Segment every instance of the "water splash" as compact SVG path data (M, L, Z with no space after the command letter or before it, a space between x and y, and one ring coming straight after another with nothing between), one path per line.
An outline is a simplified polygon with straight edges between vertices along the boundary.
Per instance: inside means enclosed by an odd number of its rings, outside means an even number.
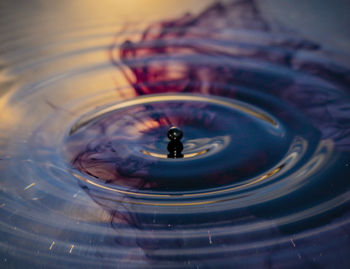
M254 1L247 0L213 5L197 16L187 14L179 19L153 24L145 30L137 42L126 41L118 48L114 43L110 48L110 58L132 86L136 95L164 98L164 102L156 105L140 102L141 106L122 113L113 107L105 108L74 137L79 141L78 153L72 164L79 170L95 178L87 180L85 175L78 176L92 199L113 215L112 224L117 234L127 222L135 233L135 242L119 241L121 245L139 246L144 250L150 262L161 265L161 261L170 261L177 266L186 261L206 265L234 264L236 268L251 267L268 268L272 266L313 267L330 264L332 259L316 262L314 257L330 251L325 239L335 234L345 253L348 249L339 238L336 226L347 222L348 191L343 165L349 154L349 121L345 118L349 113L349 70L332 59L332 55L316 43L299 37L294 33L265 21ZM214 152L211 159L208 151L197 159L182 160L180 165L171 163L162 164L160 149L165 149L163 135L171 125L192 126L197 138L185 140L185 154L190 144L198 151L201 139L205 139L207 148L214 139L227 152L220 156L220 150ZM252 112L242 117L222 112L220 108L190 103L174 104L177 96L202 97L214 100L221 98L242 103L244 114L253 106ZM117 143L130 146L128 142L113 136L129 137L123 133L124 126L143 126L142 130L131 129L130 137L141 149L136 152L155 152L148 161L146 156L118 159L118 149L105 151L109 144ZM273 127L265 123L261 127L250 125L255 113L260 118L268 118ZM138 184L131 183L136 174L126 176L118 167L137 173ZM86 150L86 141L96 143L96 147ZM324 242L322 247L317 248L312 244L316 240ZM113 164L109 170L100 166L108 163ZM120 48L121 63L115 56ZM133 124L118 124L125 119ZM94 157L82 158L82 153Z
M60 42L53 38L52 42L26 48L10 55L11 66L1 65L0 74L8 80L2 87L11 89L1 98L2 120L0 168L3 173L0 194L1 266L19 268L26 266L109 268L117 266L143 268L217 268L231 266L238 268L347 268L349 253L349 146L349 69L337 60L337 54L324 50L321 45L301 37L297 33L268 22L254 1L243 0L213 5L198 15L189 14L180 18L153 24L141 31L123 28L116 35L116 42L111 43L111 37L118 27L114 24L104 29L98 24L78 28L63 35L50 31ZM167 160L167 129L174 124L184 130L184 154L190 158ZM140 37L135 41L127 41L130 35ZM109 59L105 58L107 46ZM32 35L24 40L37 37Z

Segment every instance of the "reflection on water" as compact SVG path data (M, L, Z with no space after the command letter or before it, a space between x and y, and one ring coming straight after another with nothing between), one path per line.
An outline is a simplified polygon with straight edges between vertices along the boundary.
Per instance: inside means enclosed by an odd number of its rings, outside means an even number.
M35 1L30 5L20 1L5 1L1 3L2 37L0 67L0 162L0 267L5 268L63 268L67 267L106 268L219 268L347 268L350 253L349 230L349 196L350 128L349 70L343 52L326 50L321 43L309 40L271 20L264 1L237 0L209 5L212 1L186 1L186 5L179 6L178 1L132 1L126 2L62 1L55 3ZM166 159L169 140L166 135L170 126L178 126L184 131L183 148L184 159ZM146 19L141 21L135 9L141 9ZM183 15L186 10L195 13Z
M245 178L250 178L260 170L267 170L281 159L289 146L291 138L285 138L285 128L277 124L273 118L264 112L237 101L191 95L148 95L143 98L136 98L105 109L86 119L80 120L79 130L74 126L65 147L73 166L85 174L90 175L107 183L144 189L182 190L223 185L229 182L240 181ZM185 134L183 141L185 161L163 160L167 157L168 149L168 139L166 135L170 126L180 126ZM263 152L269 150L271 154L267 157ZM190 159L186 162L188 157L193 155L198 157ZM281 147L273 147L277 142ZM254 133L260 133L258 138ZM147 156L157 156L151 159Z

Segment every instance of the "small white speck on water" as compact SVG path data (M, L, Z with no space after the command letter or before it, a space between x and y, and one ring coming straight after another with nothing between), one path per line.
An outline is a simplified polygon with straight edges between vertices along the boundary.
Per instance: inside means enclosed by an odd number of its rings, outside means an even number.
M209 230L208 229L208 234L209 244L210 244L214 243L212 241L211 235Z
M34 185L35 187L36 182L35 184L34 182L30 184L23 189L26 190L27 190L33 187Z
M290 240L294 248L296 247L296 245L293 240L292 237Z
M55 244L55 242L53 241L50 246L49 248L50 252L53 248Z

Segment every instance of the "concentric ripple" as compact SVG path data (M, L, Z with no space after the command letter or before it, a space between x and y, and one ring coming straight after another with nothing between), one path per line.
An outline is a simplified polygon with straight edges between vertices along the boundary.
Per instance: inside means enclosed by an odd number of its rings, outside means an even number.
M0 48L4 53L4 64L0 63L1 114L0 141L0 268L81 268L348 268L350 252L349 230L350 104L350 69L337 61L337 53L324 50L320 44L302 38L266 21L254 0L237 1L212 5L201 13L145 26L128 25L118 32L119 22L79 24L69 31L55 35L51 30L57 26L41 22L45 38L36 44L36 35L23 35L20 42L6 30L6 41ZM181 127L184 159L167 159L167 130L173 126ZM18 43L23 44L23 48L11 48Z
M105 108L86 119L84 118L73 128L67 142L66 151L73 155L67 159L72 160L73 166L84 173L95 177L106 183L132 187L139 189L150 189L179 190L207 188L221 185L251 177L260 170L268 170L283 157L288 146L282 144L290 142L285 136L286 131L271 117L265 113L237 101L191 95L181 95L152 95L120 103L114 106ZM167 159L167 145L169 141L166 136L167 130L172 125L180 126L185 133L183 144L184 149L183 153L185 158L181 160ZM261 152L271 150L271 158L266 158ZM281 148L273 147L277 140ZM256 167L251 166L252 161L257 163ZM259 137L255 136L255 132L260 133Z

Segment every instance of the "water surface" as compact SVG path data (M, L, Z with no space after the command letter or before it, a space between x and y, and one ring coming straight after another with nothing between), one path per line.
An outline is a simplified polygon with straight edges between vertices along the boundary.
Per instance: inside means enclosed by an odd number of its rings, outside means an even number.
M31 5L20 2L3 2L2 7L0 82L1 95L0 160L1 181L0 188L0 263L3 268L20 268L24 266L52 268L72 267L101 268L215 268L223 267L246 268L348 268L350 254L349 229L350 101L349 94L350 76L345 43L324 41L316 32L308 36L305 29L296 29L274 19L276 9L268 8L273 1L260 2L244 0L219 3L191 1L180 7L177 1L157 2L153 5L140 1L122 3L63 2L52 4L36 1ZM167 159L167 130L172 126L179 126L185 134L182 140L184 159ZM142 10L145 20L133 11L136 7Z

